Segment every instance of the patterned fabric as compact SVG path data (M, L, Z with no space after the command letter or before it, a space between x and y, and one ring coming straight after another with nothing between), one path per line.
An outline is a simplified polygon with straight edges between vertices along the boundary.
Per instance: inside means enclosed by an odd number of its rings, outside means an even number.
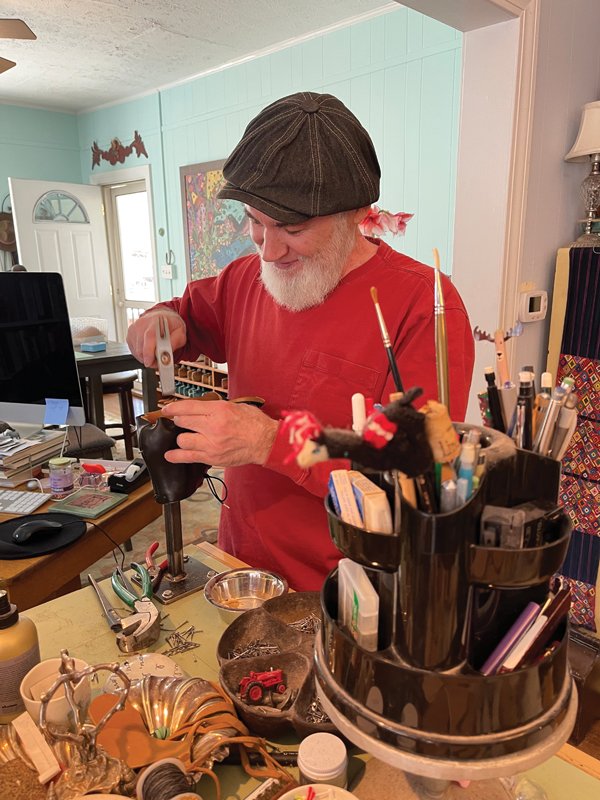
M600 536L595 536L579 531L573 531L565 560L561 568L562 575L568 578L574 578L588 584L595 584L600 558Z
M574 378L579 398L578 408L579 416L600 421L600 360L593 360L586 357L561 353L559 363L558 380L567 375ZM600 330L598 336L600 337Z
M562 476L559 495L561 503L572 521L574 529L566 558L561 570L572 589L571 619L576 624L596 631L596 588L600 559L600 255L591 248L571 248L569 255L569 282L557 382L567 375L573 378L578 396L578 424L562 463Z
M596 632L595 617L595 607L596 591L595 586L581 581L568 578L564 578L571 589L571 603L570 618L572 623Z
M563 473L559 491L559 499L572 522L574 529L589 534L596 536L600 535L600 485Z
M563 473L570 475L576 475L583 479L600 484L600 423L584 419L580 415L577 428L562 461Z

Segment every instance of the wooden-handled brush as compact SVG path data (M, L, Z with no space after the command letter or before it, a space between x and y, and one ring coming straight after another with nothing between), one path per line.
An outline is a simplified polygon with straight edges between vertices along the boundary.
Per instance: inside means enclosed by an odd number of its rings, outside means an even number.
M382 312L378 302L378 295L376 287L371 287L370 291L375 307L384 346L386 350L390 366L391 373L398 393L404 391L395 358L390 339Z

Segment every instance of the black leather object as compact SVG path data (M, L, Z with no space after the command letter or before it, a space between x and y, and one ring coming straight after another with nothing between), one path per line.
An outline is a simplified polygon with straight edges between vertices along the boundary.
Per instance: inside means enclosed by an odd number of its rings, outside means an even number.
M211 466L202 463L188 464L190 463L177 464L166 461L164 455L167 451L177 449L177 438L179 434L190 431L177 426L171 418L161 417L150 423L142 417L137 417L138 427L138 444L151 478L156 501L160 504L179 502L191 496L202 483Z
M35 557L51 553L74 542L85 533L87 526L86 522L79 517L68 513L48 512L49 513L34 514L16 517L0 524L0 559L11 560ZM46 533L38 533L31 537L26 543L18 544L12 541L12 535L17 528L27 522L41 519L61 523L63 527L59 530L51 530Z

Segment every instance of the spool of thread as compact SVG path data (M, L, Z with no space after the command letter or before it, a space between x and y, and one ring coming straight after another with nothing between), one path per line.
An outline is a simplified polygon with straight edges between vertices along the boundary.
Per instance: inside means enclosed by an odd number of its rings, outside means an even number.
M193 782L190 776L186 773L184 765L178 758L166 758L156 762L148 767L140 774L136 787L136 794L137 800L198 800L201 796L191 790Z

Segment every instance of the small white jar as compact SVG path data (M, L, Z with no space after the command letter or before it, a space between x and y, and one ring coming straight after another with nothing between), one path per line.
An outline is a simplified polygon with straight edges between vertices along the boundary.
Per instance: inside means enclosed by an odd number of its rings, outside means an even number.
M348 761L346 747L340 738L329 733L320 732L310 735L301 742L298 752L297 761L300 774L300 784L305 785L313 783L327 784L346 789L347 781L347 769Z

